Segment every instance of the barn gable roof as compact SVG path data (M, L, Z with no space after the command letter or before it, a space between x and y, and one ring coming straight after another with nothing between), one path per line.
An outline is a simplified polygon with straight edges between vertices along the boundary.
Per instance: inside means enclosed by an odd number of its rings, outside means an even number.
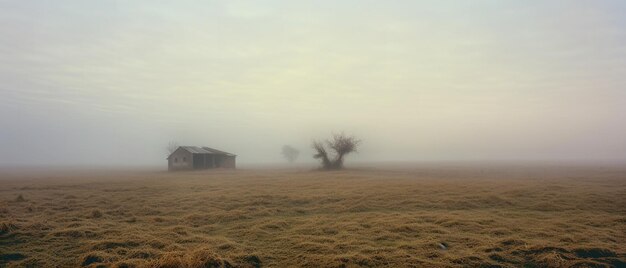
M236 156L233 154L229 153L215 149L207 147L187 146L181 146L179 147L193 154L208 154L219 155L232 156Z

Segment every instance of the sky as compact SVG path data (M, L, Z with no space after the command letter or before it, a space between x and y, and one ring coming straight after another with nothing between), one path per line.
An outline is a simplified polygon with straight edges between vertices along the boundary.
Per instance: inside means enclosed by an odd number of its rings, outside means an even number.
M312 161L311 142L341 131L363 140L358 154L350 156L349 161L579 160L584 161L626 160L626 1L528 1L186 1L16 1L0 0L0 165L165 165L167 142L212 147L237 154L239 163L283 162L279 149L287 143L301 150L300 162Z

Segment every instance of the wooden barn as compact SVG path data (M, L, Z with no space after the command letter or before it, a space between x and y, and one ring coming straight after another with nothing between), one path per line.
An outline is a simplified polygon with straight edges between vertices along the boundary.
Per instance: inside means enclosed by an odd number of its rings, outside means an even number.
M207 147L185 146L180 146L168 156L168 170L172 171L181 170L197 170L202 169L225 168L229 168L233 169L236 168L236 155L211 148Z

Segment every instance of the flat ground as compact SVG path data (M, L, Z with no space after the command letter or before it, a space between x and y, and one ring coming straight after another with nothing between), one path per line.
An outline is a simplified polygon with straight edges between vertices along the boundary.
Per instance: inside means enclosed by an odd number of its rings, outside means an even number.
M376 170L352 170L333 172L282 170L249 170L170 173L164 172L79 172L20 175L0 174L0 266L72 267L79 266L126 267L209 267L225 265L248 267L345 267L368 266L411 267L626 267L626 169L591 167L568 168L519 166L490 168L454 167L420 168L390 171Z

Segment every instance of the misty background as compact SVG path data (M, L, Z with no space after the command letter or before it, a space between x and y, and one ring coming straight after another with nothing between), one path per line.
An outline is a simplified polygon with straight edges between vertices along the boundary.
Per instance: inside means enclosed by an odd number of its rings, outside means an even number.
M312 162L311 140L329 137L332 132L344 131L363 140L359 153L348 157L352 161L574 160L583 161L626 160L626 1L202 1L0 1L0 165L166 165L166 146L171 140L183 145L207 146L237 154L239 164L284 162L279 150L287 143L301 150L299 162Z

